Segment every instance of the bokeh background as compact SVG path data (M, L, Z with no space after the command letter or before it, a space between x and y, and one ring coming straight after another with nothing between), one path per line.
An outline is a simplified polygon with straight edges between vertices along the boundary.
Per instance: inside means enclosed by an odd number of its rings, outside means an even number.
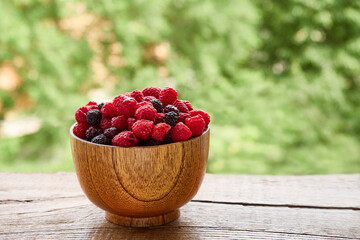
M180 99L188 99L198 108L206 110L212 115L211 145L208 172L215 173L281 174L315 174L360 172L360 1L348 0L228 0L224 1L214 0L201 1L191 0L127 0L121 1L3 0L0 4L0 171L73 171L69 139L69 126L74 123L75 110L90 100L105 101L121 93L150 86L171 86L177 88Z

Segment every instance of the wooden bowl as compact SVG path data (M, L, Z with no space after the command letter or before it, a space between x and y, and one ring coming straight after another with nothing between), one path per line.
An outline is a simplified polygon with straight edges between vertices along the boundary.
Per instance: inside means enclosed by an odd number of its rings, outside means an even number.
M174 220L180 216L179 208L191 200L197 192L202 182L206 169L209 146L209 128L200 136L186 141L156 146L143 146L126 148L122 147L101 145L85 141L77 137L73 133L74 124L70 129L71 145L76 173L82 189L91 202L106 211L106 217L110 222L121 225L137 227L145 227L165 224Z

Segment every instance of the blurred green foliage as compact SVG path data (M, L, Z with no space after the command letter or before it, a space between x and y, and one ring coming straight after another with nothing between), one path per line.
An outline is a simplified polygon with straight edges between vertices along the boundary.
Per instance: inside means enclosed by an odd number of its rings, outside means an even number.
M16 112L17 117L36 116L42 120L42 127L34 133L18 137L1 137L0 142L0 171L73 171L68 129L73 122L75 110L89 100L87 93L93 89L103 88L113 96L135 89L141 89L147 86L175 86L181 99L188 99L198 108L206 110L212 115L211 147L207 172L218 173L284 174L346 173L360 172L360 2L348 0L328 0L324 1L304 0L250 0L204 1L186 0L80 1L38 0L0 1L0 63L6 62L14 65L23 82L15 91L0 89L1 117L5 121L9 112L16 110L17 98L26 94L34 102L33 106ZM153 54L152 49L160 46L165 51ZM120 50L112 50L117 43L121 44Z

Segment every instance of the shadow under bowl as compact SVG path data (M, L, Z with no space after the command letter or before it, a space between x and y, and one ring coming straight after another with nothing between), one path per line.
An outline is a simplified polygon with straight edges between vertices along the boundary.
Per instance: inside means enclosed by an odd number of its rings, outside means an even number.
M209 128L200 136L185 141L155 146L138 146L129 148L95 144L79 138L73 134L74 123L70 130L72 152L77 176L82 189L91 202L106 211L106 219L113 223L125 226L142 227L161 225L176 220L180 215L179 208L191 200L197 192L201 184L206 171L206 166L208 157L210 132Z

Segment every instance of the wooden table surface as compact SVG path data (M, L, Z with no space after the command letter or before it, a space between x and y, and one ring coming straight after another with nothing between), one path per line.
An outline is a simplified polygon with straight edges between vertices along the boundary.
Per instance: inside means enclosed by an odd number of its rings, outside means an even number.
M165 226L138 229L118 226L108 222L104 217L104 211L91 204L83 194L74 173L54 173L50 174L38 173L25 174L21 173L0 173L0 239L87 239L91 238L98 239L360 239L360 175L286 176L213 175L207 174L199 192L191 202L181 208L181 215L179 219Z

